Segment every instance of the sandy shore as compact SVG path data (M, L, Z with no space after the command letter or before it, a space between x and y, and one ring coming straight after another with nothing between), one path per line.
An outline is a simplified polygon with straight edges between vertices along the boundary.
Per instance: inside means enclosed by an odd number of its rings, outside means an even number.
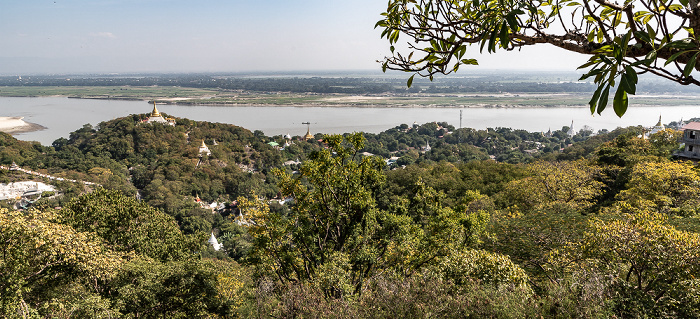
M0 131L10 134L24 133L46 129L46 127L38 124L26 122L23 119L23 117L0 117Z

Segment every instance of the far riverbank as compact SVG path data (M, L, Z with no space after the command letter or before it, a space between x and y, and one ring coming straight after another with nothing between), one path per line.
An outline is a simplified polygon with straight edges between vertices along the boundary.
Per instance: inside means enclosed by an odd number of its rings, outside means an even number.
M505 127L533 132L545 132L550 129L555 130L574 123L574 129L579 130L585 127L595 131L636 125L653 126L661 114L663 123L696 117L700 117L700 110L696 105L674 106L641 107L632 104L624 117L619 118L611 111L606 110L602 115L592 115L588 109L579 107L519 108L372 108L350 107L346 108L277 106L273 107L239 107L159 105L158 109L169 116L194 120L232 124L240 126L252 131L259 130L268 136L289 134L302 136L308 127L303 123L309 122L311 133L338 134L356 132L379 133L402 124L434 122L445 122L457 128L464 127L479 129ZM0 116L23 117L25 121L45 126L46 130L15 134L18 139L39 142L44 145L50 145L60 137L68 138L71 132L78 130L86 124L97 126L101 122L134 114L150 113L153 106L141 101L68 99L63 97L20 98L0 97Z
M477 93L388 93L366 94L270 92L255 92L239 90L229 90L167 86L1 86L0 96L11 97L63 97L79 99L131 101L155 101L160 104L191 106L268 107L369 108L538 108L561 107L587 107L592 93L531 92L527 93L491 92ZM643 95L629 96L631 104L638 106L668 106L697 105L700 100L700 96L688 95Z

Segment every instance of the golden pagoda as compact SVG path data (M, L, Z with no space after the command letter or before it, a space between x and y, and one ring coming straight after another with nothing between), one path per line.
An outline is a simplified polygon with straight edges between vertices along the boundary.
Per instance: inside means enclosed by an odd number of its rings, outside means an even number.
M153 104L154 107L153 110L151 114L151 117L161 117L161 115L158 110L156 106L156 103L154 99Z
M314 137L314 136L310 134L309 128L307 128L307 133L302 137L306 140L313 139Z
M142 123L160 123L167 124L173 126L175 126L175 120L171 118L167 118L163 117L161 113L158 111L155 100L154 102L153 100L153 109L150 115L147 119L143 120Z
M202 154L206 154L207 156L211 155L211 152L204 142L203 138L198 150L200 155Z

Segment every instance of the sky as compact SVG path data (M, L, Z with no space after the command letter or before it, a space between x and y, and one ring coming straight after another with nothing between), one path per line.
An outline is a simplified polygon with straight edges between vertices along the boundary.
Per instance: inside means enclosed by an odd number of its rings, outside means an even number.
M378 60L389 54L387 39L380 39L381 30L373 28L388 4L386 0L112 0L1 0L0 5L0 75L128 73L249 72L294 71L381 70ZM479 61L478 70L574 70L588 58L545 45L526 48L519 52L506 52L489 55L474 55ZM468 70L463 67L458 74L467 74Z

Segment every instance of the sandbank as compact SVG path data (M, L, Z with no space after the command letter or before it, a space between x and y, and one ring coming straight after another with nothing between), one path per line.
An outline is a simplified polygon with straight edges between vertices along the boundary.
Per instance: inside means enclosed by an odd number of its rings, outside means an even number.
M0 117L0 131L10 134L24 133L46 129L46 127L38 124L26 122L23 119L23 117Z

